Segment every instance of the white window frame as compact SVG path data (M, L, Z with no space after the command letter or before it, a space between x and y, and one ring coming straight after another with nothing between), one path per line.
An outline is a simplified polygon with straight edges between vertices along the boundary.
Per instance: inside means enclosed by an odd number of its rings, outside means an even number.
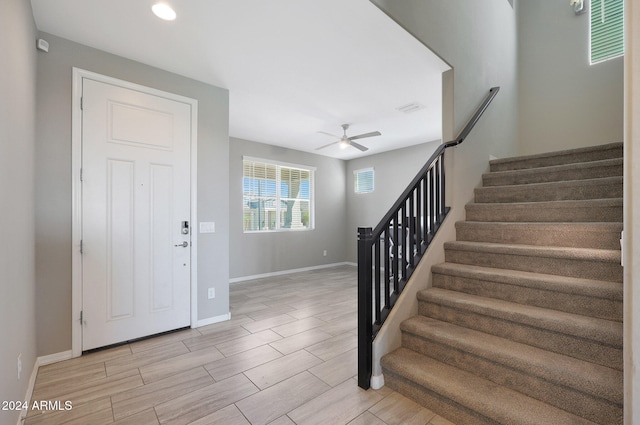
M275 229L257 230L248 230L244 229L244 201L242 211L243 217L242 221L243 229L243 233L254 233L258 234L280 232L293 232L310 231L315 229L315 175L316 167L305 165L284 162L267 159L248 156L243 156L242 161L242 177L243 181L242 188L242 196L244 200L244 167L245 161L274 165L276 168L276 214ZM310 173L310 180L309 219L308 227L298 228L286 228L280 227L281 203L280 185L281 181L281 168L296 169L306 171Z
M359 194L364 194L373 193L375 190L375 171L373 167L369 167L367 168L359 169L353 171L354 181L354 193ZM372 172L371 185L371 190L362 191L357 189L359 189L358 183L359 179L358 180L358 175L362 173L366 173L367 172Z

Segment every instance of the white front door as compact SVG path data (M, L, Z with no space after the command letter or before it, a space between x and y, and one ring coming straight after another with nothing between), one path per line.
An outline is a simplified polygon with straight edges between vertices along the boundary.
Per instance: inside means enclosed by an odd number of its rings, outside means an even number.
M83 78L82 83L82 330L82 350L87 350L183 327L190 325L190 208L190 171L191 105L157 95Z

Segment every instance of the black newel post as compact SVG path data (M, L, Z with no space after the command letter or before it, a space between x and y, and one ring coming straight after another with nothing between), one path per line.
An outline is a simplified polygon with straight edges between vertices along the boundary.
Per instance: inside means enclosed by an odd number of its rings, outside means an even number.
M372 257L371 253L372 241L372 228L367 228L359 227L358 230L358 386L364 389L369 389L372 370L372 335L373 331L372 322Z

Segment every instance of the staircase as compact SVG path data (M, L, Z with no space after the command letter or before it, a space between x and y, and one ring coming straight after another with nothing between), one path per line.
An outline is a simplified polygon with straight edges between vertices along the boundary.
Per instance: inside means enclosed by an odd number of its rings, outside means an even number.
M419 314L401 324L402 347L383 357L381 362L386 385L412 398L458 425L488 424L531 425L552 424L623 424L622 300L623 296L620 239L622 228L622 143L491 161L489 173L483 176L483 187L476 189L474 202L466 206L467 221L456 223L457 241L445 244L445 263L432 267L433 286L418 294Z

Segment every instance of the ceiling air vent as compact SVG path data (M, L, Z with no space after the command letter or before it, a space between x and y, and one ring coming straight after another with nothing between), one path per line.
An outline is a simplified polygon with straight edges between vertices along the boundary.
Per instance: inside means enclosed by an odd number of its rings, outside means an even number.
M425 106L417 102L414 102L395 108L399 111L408 114L419 110L425 108Z

